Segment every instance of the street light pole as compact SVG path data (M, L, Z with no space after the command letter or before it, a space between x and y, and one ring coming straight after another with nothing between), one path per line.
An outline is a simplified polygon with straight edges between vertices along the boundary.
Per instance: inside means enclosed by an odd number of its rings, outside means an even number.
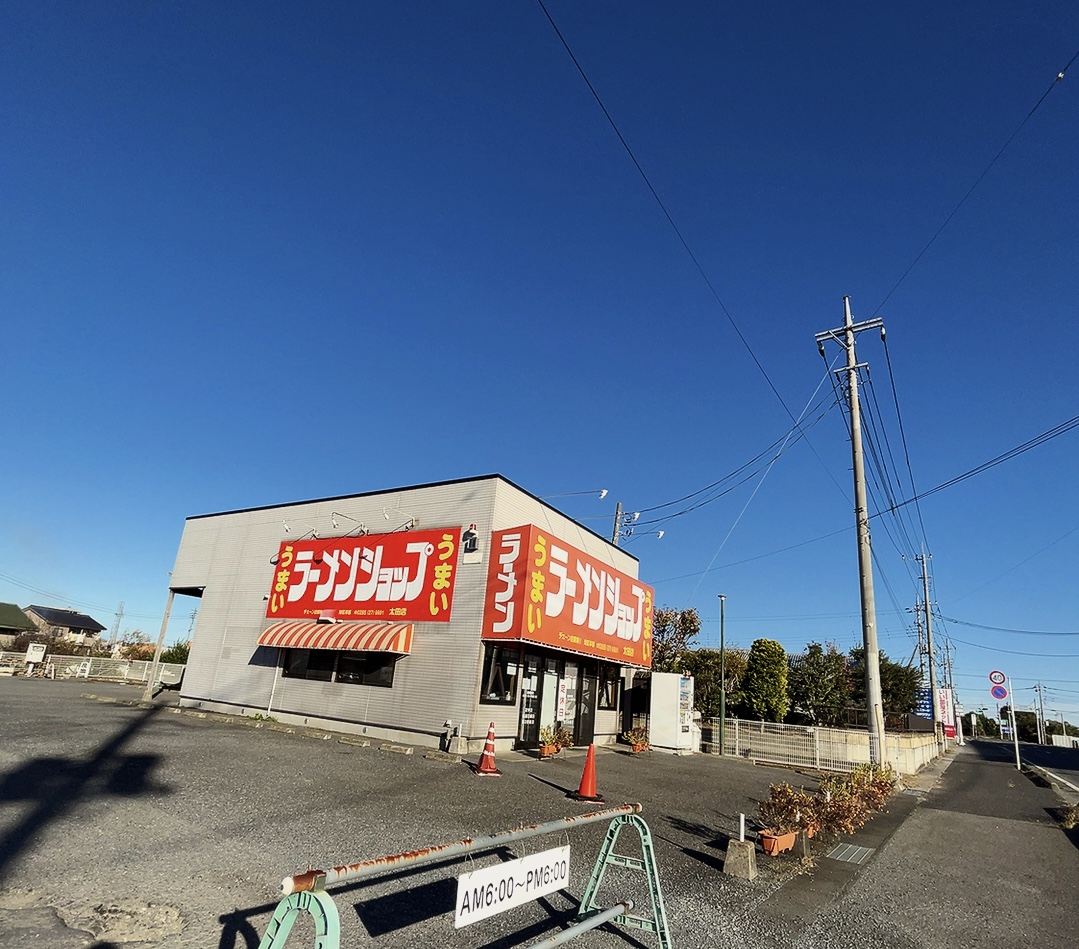
M721 677L719 739L720 755L724 755L725 742L726 689L725 674L725 595L719 595L720 603L720 651Z

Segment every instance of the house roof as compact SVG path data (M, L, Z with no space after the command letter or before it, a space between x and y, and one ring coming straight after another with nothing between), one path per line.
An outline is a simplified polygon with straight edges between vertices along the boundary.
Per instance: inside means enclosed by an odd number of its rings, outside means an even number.
M9 603L0 603L0 630L31 630L36 628L33 623L17 605Z
M35 605L30 605L25 609L35 613L52 626L95 632L104 631L106 628L88 615L67 609L46 607Z

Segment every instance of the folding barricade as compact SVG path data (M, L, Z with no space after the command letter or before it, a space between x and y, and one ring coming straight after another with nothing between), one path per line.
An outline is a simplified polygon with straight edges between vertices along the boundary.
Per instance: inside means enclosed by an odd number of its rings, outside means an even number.
M312 870L286 878L281 883L283 898L272 915L258 949L282 949L300 912L311 915L315 928L315 949L340 949L340 921L336 904L326 891L327 887L369 878L389 872L489 851L513 842L609 820L609 826L579 908L575 924L545 940L531 945L530 949L544 949L566 943L581 933L610 922L656 934L659 949L672 949L650 829L640 816L641 804L627 804L595 812L502 832L486 837L472 838L323 870ZM623 900L604 908L597 907L597 896L609 865L644 872L651 908L650 916L633 915L633 901ZM617 854L614 849L622 828L629 825L639 833L642 851L642 858Z

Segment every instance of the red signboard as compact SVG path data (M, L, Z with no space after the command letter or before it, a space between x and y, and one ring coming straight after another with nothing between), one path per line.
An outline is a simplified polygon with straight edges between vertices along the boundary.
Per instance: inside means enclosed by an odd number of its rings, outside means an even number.
M650 668L652 655L653 589L533 525L493 532L484 613L483 638L490 640L519 640L537 643L622 664Z
M461 531L460 526L442 529L350 537L282 542L273 574L266 617L297 620L327 613L344 620L364 620L449 622Z

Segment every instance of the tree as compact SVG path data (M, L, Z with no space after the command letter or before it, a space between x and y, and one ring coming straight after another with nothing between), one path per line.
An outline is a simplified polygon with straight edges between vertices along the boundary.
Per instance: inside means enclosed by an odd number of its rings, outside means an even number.
M161 662L176 664L186 664L189 658L190 642L177 642L162 652L161 658Z
M847 657L832 643L827 644L827 651L820 643L812 642L807 647L805 655L794 660L789 671L788 689L792 711L802 713L811 724L835 726L845 722L846 711L851 702L851 684Z
M681 656L691 648L691 642L700 633L700 619L696 609L677 610L669 607L660 607L655 610L653 618L653 639L652 670L658 672L672 672L679 671L678 663Z
M881 649L879 659L883 715L901 715L914 712L917 702L917 695L922 686L922 673L918 667L892 662ZM854 647L850 650L852 687L852 705L866 709L865 674L864 647Z
M787 681L787 662L785 650L780 643L765 638L753 641L749 654L741 690L742 705L749 716L756 719L779 722L785 718L788 708Z
M678 663L678 671L694 677L694 707L705 718L717 718L720 712L721 674L721 654L719 650L703 648L684 652ZM746 654L744 650L735 648L726 648L722 663L726 678L726 705L729 715L737 702L738 691L746 669Z

